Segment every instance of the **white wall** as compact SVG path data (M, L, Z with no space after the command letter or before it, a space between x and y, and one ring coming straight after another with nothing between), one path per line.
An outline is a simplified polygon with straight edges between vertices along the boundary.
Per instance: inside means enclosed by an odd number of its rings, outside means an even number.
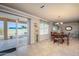
M66 23L62 25L63 30L65 33L69 33L70 32L71 33L71 37L79 36L76 34L79 33L79 22L68 22L70 23ZM72 30L71 31L67 31L65 30L66 26L71 26L72 28Z
M49 33L45 35L41 35L39 34L40 26L40 19L36 18L31 18L31 33L32 31L31 36L31 40L32 38L31 43L35 43L36 41L36 34L38 34L38 38L39 40L37 41L42 41L48 39L50 39L50 27L49 28ZM37 24L37 28L38 32L36 32L36 29L34 25L36 23ZM50 22L49 25L50 26ZM47 22L48 22L48 21L47 20Z
M36 34L38 34L39 32L39 19L35 18L31 18L31 43L35 43L36 41ZM34 25L36 22L37 26L38 32L36 33L36 29Z

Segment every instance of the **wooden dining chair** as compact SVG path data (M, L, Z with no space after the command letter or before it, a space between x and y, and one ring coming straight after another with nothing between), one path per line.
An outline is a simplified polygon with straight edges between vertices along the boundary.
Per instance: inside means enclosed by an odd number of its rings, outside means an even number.
M53 41L53 43L58 42L58 38L57 37L58 33L56 32L51 32L51 41Z

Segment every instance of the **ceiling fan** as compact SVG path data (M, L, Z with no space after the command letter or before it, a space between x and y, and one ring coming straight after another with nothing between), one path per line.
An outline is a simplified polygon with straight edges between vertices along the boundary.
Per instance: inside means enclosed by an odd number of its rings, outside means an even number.
M40 8L44 8L46 5L47 4L43 4Z

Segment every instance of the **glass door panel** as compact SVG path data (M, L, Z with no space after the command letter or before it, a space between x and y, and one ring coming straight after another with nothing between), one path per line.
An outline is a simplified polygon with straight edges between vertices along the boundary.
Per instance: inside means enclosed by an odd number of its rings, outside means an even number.
M16 28L17 30L16 26L16 22L8 22L8 39L15 39L16 37Z
M28 20L26 23L22 23L22 22L17 23L17 44L18 42L17 47L17 55L22 56L27 55L28 51L27 53L28 49L27 47L28 41Z
M18 39L19 44L17 45L22 46L27 45L27 41L28 37L27 39L28 30L27 25L28 27L27 23L18 23L17 26Z
M16 22L7 21L7 37L6 44L7 42L6 47L6 49L12 49L13 52L16 51L17 43L17 34L16 36L17 30L16 32L17 28ZM16 56L16 53L15 54Z
M0 19L0 40L3 40L4 38L4 21L1 21Z
M1 52L2 51L5 49L4 42L4 21L2 21L0 20L0 56L6 53Z

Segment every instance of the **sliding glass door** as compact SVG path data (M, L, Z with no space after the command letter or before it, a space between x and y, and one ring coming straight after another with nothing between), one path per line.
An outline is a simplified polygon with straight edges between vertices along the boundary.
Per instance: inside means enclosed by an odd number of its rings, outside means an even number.
M28 31L29 33L28 29L29 25L28 26L28 21L26 18L27 21L22 21L18 20L18 22L16 18L16 20L11 19L1 18L0 23L0 55L4 55L11 52L12 51L14 51L14 49L19 51L19 53L17 52L19 54L21 54L19 48L25 46L27 46L28 42L28 38L29 36L28 33L29 35ZM16 21L17 21L17 22L16 23ZM12 49L12 50L11 51L11 49Z
M23 46L27 46L28 42L28 23L27 25L28 21L24 22L19 22L21 21L16 22L8 21L7 23L7 27L8 31L7 29L8 36L7 34L8 38L8 45L6 45L10 48L16 48L16 54L20 55L21 53L24 54L24 52L21 52L21 49ZM28 47L24 47L26 48Z
M28 38L29 34L28 36L28 23L27 25L28 21L25 22L27 23L19 22L17 24L17 44L18 42L17 47L17 55L21 55L19 56L26 55L27 54L27 50Z
M19 41L18 46L22 46L27 45L28 39L27 41L28 37L28 25L26 21L26 23L20 22L18 23L17 24L17 29L18 41L18 43Z

